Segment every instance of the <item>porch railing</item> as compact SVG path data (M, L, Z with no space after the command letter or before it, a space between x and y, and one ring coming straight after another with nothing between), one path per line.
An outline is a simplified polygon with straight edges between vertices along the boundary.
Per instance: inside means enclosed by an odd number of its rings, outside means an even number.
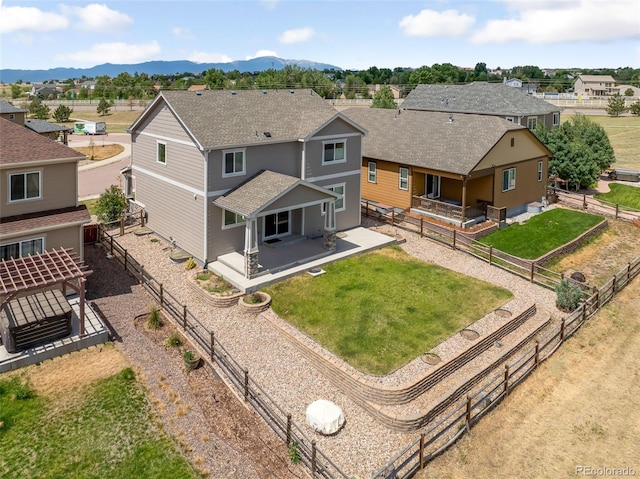
M463 216L463 207L458 205L439 200L426 198L422 196L412 196L412 207L417 208L436 215L458 220L462 220ZM479 203L472 206L466 206L465 210L464 219L470 219L485 215L486 207L486 203Z

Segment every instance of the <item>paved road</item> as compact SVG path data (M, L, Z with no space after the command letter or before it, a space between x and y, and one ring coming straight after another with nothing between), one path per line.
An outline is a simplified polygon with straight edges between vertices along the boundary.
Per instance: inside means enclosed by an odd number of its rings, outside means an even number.
M117 143L122 144L125 148L124 152L111 159L106 160L94 165L80 166L78 174L78 195L81 200L98 197L103 192L112 185L121 185L122 177L119 171L130 163L130 135L126 134L110 134L105 136L94 136L94 143L97 147L103 144L108 144ZM75 135L71 135L69 139L69 147L77 147L88 146L90 141L86 136Z

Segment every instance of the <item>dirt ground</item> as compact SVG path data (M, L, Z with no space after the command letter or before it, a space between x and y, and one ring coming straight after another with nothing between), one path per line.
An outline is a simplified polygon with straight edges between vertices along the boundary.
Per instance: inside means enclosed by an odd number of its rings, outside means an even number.
M587 323L498 407L474 427L471 432L445 453L427 465L426 470L417 475L417 479L497 478L557 478L594 475L607 477L640 476L640 409L637 404L640 393L640 317L637 310L640 303L640 277L636 279L610 303ZM605 279L632 258L640 254L640 231L635 225L612 222L612 228L597 240L559 263L563 267L584 271L588 279Z

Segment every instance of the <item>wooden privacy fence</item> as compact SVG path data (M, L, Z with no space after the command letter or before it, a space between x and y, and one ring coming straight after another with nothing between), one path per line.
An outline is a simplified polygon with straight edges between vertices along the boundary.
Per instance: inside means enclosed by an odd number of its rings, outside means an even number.
M640 256L638 256L583 302L580 307L563 319L560 324L550 330L521 355L505 365L504 371L496 375L478 388L476 392L458 400L445 417L429 427L397 454L383 467L372 475L376 479L397 479L410 478L418 471L423 469L430 460L448 448L503 399L521 382L545 360L549 357L590 318L634 278L640 274Z
M255 409L276 434L287 446L296 448L302 461L309 469L313 478L336 479L349 479L330 458L326 456L294 421L291 414L283 411L262 387L252 379L247 368L240 365L216 337L214 331L209 330L186 306L179 301L146 271L143 265L137 262L101 225L99 231L99 242L113 257L127 271L144 287L169 317L191 340L200 352L210 368L217 367L225 376L227 384L232 385L240 396Z

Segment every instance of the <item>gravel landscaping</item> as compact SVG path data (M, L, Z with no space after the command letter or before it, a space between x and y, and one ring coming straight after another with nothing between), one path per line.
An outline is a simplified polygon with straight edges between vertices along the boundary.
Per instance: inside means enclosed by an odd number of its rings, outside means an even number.
M274 477L301 477L305 473L287 464L286 448L253 413L231 395L222 382L207 374L205 367L186 375L181 363L159 343L149 343L149 338L134 327L132 318L150 309L153 301L132 278L111 272L123 267L106 257L106 252L97 246L87 246L86 261L94 271L88 282L90 299L96 303L122 339L120 346L142 372L152 398L158 398L156 406L169 430L183 443L190 458L202 469L210 472L211 477L270 477L269 468L281 467ZM391 431L374 420L352 400L332 385L309 363L304 359L266 315L248 313L238 306L214 308L187 284L194 272L169 261L170 246L162 241L150 242L151 236L137 236L129 233L116 239L148 272L210 329L240 364L248 368L250 376L268 392L284 411L291 413L295 422L310 436L315 435L305 424L305 411L308 404L320 398L335 402L344 412L347 426L334 437L314 436L319 448L348 475L367 477L418 435ZM513 291L515 304L522 305L535 302L538 309L558 318L562 315L555 309L555 293L453 249L419 238L417 234L403 233L407 241L400 246L414 256ZM216 430L217 421L207 417L211 410L218 411L218 422L229 414L240 414L234 427L247 429L246 421L253 421L260 432L245 431L236 435ZM390 378L381 378L381 383L397 384L411 378L430 365L424 361L418 360L395 372ZM267 464L259 462L260 453L251 442L264 446L274 460ZM396 235L395 228L372 223L365 225L388 234ZM179 403L172 402L168 389L181 397ZM192 386L201 391L213 391L194 396ZM212 394L226 399L215 403ZM441 384L442 392L452 385ZM413 405L407 405L408 413Z

